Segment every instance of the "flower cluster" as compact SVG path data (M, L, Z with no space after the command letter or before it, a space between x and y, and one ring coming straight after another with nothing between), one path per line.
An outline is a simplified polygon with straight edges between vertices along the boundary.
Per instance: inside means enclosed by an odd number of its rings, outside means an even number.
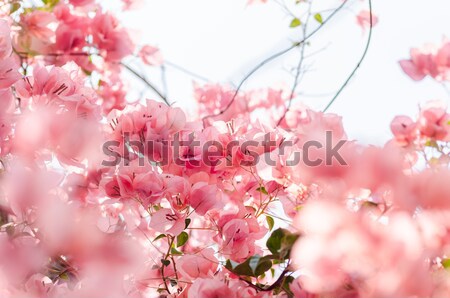
M439 81L448 81L450 78L450 41L444 40L441 45L427 44L420 48L412 48L410 54L411 58L407 60L401 60L399 63L404 72L412 79L418 82L428 76Z

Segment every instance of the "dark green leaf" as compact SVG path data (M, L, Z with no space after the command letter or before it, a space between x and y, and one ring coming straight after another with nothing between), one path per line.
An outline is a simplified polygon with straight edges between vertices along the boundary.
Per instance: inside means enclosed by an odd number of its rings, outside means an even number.
M165 234L161 234L157 236L152 242L154 242L167 236Z
M182 246L188 241L189 235L184 231L180 233L177 237L177 247L181 247Z
M295 297L292 295L294 295L290 289L290 284L295 280L294 277L289 275L284 277L283 281L280 286L274 289L274 294L278 295L279 294L283 291L289 296L287 297Z
M281 247L281 241L283 237L285 234L285 230L281 228L278 229L272 232L271 236L268 239L266 243L267 248L269 249L272 254L276 255L280 249Z
M261 186L263 187L258 187L256 190L266 195L268 195L268 193L266 189L264 188L266 187Z
M230 271L237 275L257 277L263 274L268 270L272 268L272 264L271 260L269 256L262 257L258 255L249 257L245 262L240 264L235 262L231 260L227 260L225 267Z
M285 229L280 228L274 231L273 231L266 243L267 248L269 249L275 258L284 259L289 258L290 252L293 245L295 243L299 236L290 232Z
M185 221L185 228L186 230L191 222L191 219L190 218L186 218Z
M162 259L161 258L161 263L165 266L169 266L170 264L170 260Z
M272 268L272 263L270 257L266 256L266 257L259 258L259 259L254 270L254 275L255 277L259 276L263 274L267 271Z

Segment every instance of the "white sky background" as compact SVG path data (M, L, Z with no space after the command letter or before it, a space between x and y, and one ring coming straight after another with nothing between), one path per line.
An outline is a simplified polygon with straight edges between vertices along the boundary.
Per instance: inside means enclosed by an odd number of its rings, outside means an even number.
M211 82L237 84L253 67L270 55L290 45L293 40L300 40L300 28L292 29L288 27L292 18L273 0L269 0L267 4L247 6L244 0L143 0L144 6L123 16L126 25L140 32L137 38L138 44L149 44L158 46L167 60L208 78ZM441 99L448 102L450 97L443 86L429 78L417 83L413 81L403 73L398 64L398 60L409 57L409 48L420 46L427 42L440 43L445 35L450 36L450 0L373 0L373 12L379 16L379 23L374 29L372 42L368 55L354 78L329 110L342 116L349 137L365 143L382 144L391 136L389 126L391 120L396 114L416 115L419 103L432 99ZM351 10L343 10L328 23L310 41L309 53L320 52L307 59L305 63L308 69L298 87L297 92L303 93L298 100L315 109L323 109L356 65L362 54L367 36L356 23L355 14L368 5L367 1L354 0ZM288 72L297 62L298 52L294 51L264 67L245 84L243 89L285 86L289 91L293 80L293 73ZM188 111L194 111L192 85L194 78L167 65L166 72L169 99ZM313 10L336 7L340 2L336 0L317 0ZM159 71L146 69L148 78L162 88ZM289 4L295 0L283 0Z

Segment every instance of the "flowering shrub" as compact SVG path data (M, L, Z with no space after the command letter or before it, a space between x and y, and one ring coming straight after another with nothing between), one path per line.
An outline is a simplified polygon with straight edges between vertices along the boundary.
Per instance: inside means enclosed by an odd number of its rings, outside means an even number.
M153 45L137 46L117 18L102 5L93 0L44 0L38 4L12 0L2 3L0 27L0 190L0 297L236 297L446 297L450 290L450 176L449 164L450 116L442 102L434 101L421 107L417 119L398 115L391 123L393 138L383 147L366 146L348 139L338 115L312 110L294 101L296 84L289 92L272 88L241 91L242 83L236 88L218 84L195 84L195 98L199 105L198 115L188 115L180 108L169 104L168 99L139 72L122 61L132 54L150 67L164 64L163 54ZM430 50L412 50L411 60L401 60L400 65L416 81L428 75L440 81L447 80L450 55L446 42L441 48ZM154 91L157 97L136 103L126 102L127 86L121 79L122 71L129 71ZM309 12L304 18L294 18L289 27L303 28L311 16L318 30L348 2L339 0L338 7L327 14ZM356 22L370 33L377 20L370 8L355 16ZM303 50L310 34L278 55L293 49ZM122 0L123 10L133 7L133 1ZM295 1L300 6L311 4L307 1Z

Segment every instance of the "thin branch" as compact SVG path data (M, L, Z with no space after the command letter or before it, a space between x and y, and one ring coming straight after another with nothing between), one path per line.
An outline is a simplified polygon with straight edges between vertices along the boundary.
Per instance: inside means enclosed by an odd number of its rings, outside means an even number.
M278 127L285 117L286 115L289 111L291 107L292 101L295 96L295 91L297 87L299 82L299 78L305 56L304 51L305 53L305 43L303 43L301 49L300 57L298 63L295 76L294 81L289 98L288 104L282 116L277 123L276 127ZM305 36L307 32L307 27L311 14L311 4L310 4L308 9L308 13L306 21L304 26L303 27L303 36Z
M168 95L168 88L167 84L166 69L163 63L160 67L161 73L161 82L163 86L164 93L167 98Z
M368 37L365 48L363 54L358 63L346 80L342 86L339 89L335 95L324 109L323 112L326 112L342 92L360 67L365 58L369 48L371 41L372 34L373 28L373 21L372 4L372 0L368 0L369 4L370 21L370 25Z
M289 273L289 269L285 269L280 275L276 281L273 284L266 288L264 288L258 285L256 285L249 281L243 278L240 278L240 280L245 282L251 287L259 291L271 291L282 285L287 273Z
M140 74L132 68L126 64L122 62L119 63L128 70L138 78L144 83L152 90L168 105L170 105L167 98L151 83Z
M267 58L260 63L247 74L241 81L237 87L234 94L232 98L225 108L216 114L208 115L202 118L203 122L207 119L221 115L227 111L231 106L236 98L241 88L248 79L256 72L265 65L271 61L289 52L304 43L310 38L316 34L319 30L343 8L347 2L347 0L344 0L320 25L314 30L300 41L295 43L287 48Z
M209 79L203 76L193 72L187 69L172 62L166 60L165 59L164 64L178 70L187 74L193 77L203 81L207 82L211 81Z

